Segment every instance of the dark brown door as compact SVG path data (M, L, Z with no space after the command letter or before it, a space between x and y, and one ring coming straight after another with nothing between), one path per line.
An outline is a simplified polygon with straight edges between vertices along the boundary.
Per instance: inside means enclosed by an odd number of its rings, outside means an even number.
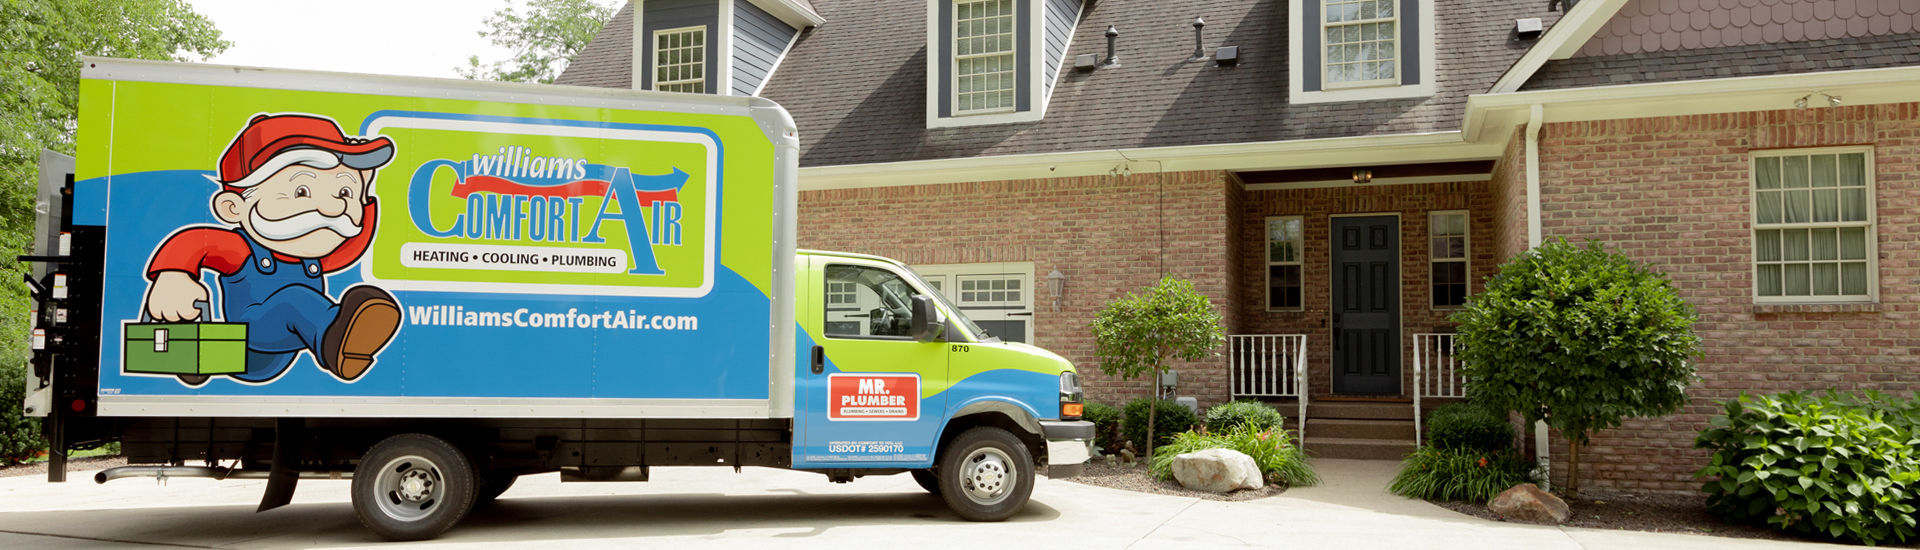
M1332 290L1334 394L1397 395L1400 389L1399 316L1398 220L1395 216L1332 217L1332 239L1333 281Z

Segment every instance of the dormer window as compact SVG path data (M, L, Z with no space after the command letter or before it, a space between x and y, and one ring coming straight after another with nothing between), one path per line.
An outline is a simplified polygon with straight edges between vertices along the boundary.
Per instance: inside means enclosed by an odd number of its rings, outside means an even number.
M705 93L706 43L706 26L696 26L662 30L654 32L654 89L658 91L692 93Z
M1010 112L1015 109L1016 71L1014 0L977 0L956 2L953 27L955 59L955 107L957 114L967 115L987 113Z
M1297 30L1290 39L1290 104L1430 97L1434 94L1434 55L1433 0L1290 0L1292 26Z

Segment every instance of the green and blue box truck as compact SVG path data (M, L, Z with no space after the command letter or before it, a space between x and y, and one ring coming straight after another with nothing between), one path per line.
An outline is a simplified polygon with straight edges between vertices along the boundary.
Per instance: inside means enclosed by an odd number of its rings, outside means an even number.
M1003 520L1025 505L1037 473L1071 475L1087 460L1091 425L1079 419L1081 394L1073 365L1044 349L993 339L903 264L876 256L796 250L797 132L784 110L765 99L275 70L106 59L84 60L75 174L49 193L49 242L28 259L46 264L33 289L39 306L27 406L46 423L57 453L116 440L132 465L100 472L97 481L142 475L267 478L262 510L285 504L299 478L352 476L352 501L364 525L393 540L433 538L522 475L557 472L568 481L646 480L652 466L763 466L822 472L831 480L907 472L966 520Z

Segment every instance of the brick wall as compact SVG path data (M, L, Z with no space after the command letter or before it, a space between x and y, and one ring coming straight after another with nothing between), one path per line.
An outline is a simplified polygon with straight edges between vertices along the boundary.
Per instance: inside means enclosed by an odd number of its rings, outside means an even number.
M1496 162L1489 188L1494 221L1489 240L1496 259L1501 262L1529 249L1527 229L1525 127L1520 125L1512 132L1503 156ZM1475 287L1483 287L1485 282L1476 280Z
M966 183L802 192L800 198L799 243L801 247L878 254L912 265L994 262L1034 262L1035 344L1066 357L1079 367L1089 399L1116 404L1149 392L1148 380L1117 380L1099 373L1088 326L1097 310L1112 300L1157 282L1161 272L1191 280L1225 314L1233 311L1227 233L1233 215L1227 207L1238 187L1225 172L1209 171ZM1204 405L1227 399L1225 357L1176 366L1181 376L1180 394L1196 396ZM1053 312L1045 275L1055 269L1068 276L1060 311Z
M1548 124L1542 134L1543 221L1546 235L1576 242L1595 240L1669 274L1681 294L1697 308L1704 355L1696 364L1702 380L1688 391L1693 401L1675 416L1633 421L1595 436L1583 455L1583 486L1632 490L1696 491L1691 473L1705 464L1706 454L1692 448L1692 439L1718 409L1714 404L1745 392L1768 393L1792 390L1876 390L1905 393L1920 389L1920 207L1920 117L1920 103ZM1752 304L1749 151L1836 145L1873 145L1880 302L1876 305L1771 307ZM1566 449L1555 448L1556 472L1564 477Z
M1496 235L1494 198L1486 182L1472 182L1289 190L1248 191L1242 208L1244 220L1236 234L1245 247L1240 253L1238 313L1243 334L1307 334L1310 396L1331 394L1330 285L1332 214L1393 213L1400 216L1403 333L1401 337L1403 388L1409 388L1412 374L1411 333L1450 332L1452 324L1444 320L1452 311L1431 308L1428 212L1440 210L1469 210L1469 281L1479 281L1493 272L1496 248L1487 236ZM1267 311L1265 219L1272 216L1303 216L1304 236L1302 311Z

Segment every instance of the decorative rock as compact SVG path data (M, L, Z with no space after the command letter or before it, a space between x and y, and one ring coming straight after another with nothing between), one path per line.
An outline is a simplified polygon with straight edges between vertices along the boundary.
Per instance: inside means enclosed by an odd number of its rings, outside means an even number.
M1244 489L1258 489L1265 486L1257 463L1249 455L1230 449L1215 448L1179 455L1174 458L1171 467L1174 477L1185 488L1221 493Z
M1570 512L1568 505L1560 498L1543 490L1531 483L1522 483L1502 492L1489 503L1489 509L1497 515L1510 520L1533 523L1557 524L1564 523L1568 519Z

